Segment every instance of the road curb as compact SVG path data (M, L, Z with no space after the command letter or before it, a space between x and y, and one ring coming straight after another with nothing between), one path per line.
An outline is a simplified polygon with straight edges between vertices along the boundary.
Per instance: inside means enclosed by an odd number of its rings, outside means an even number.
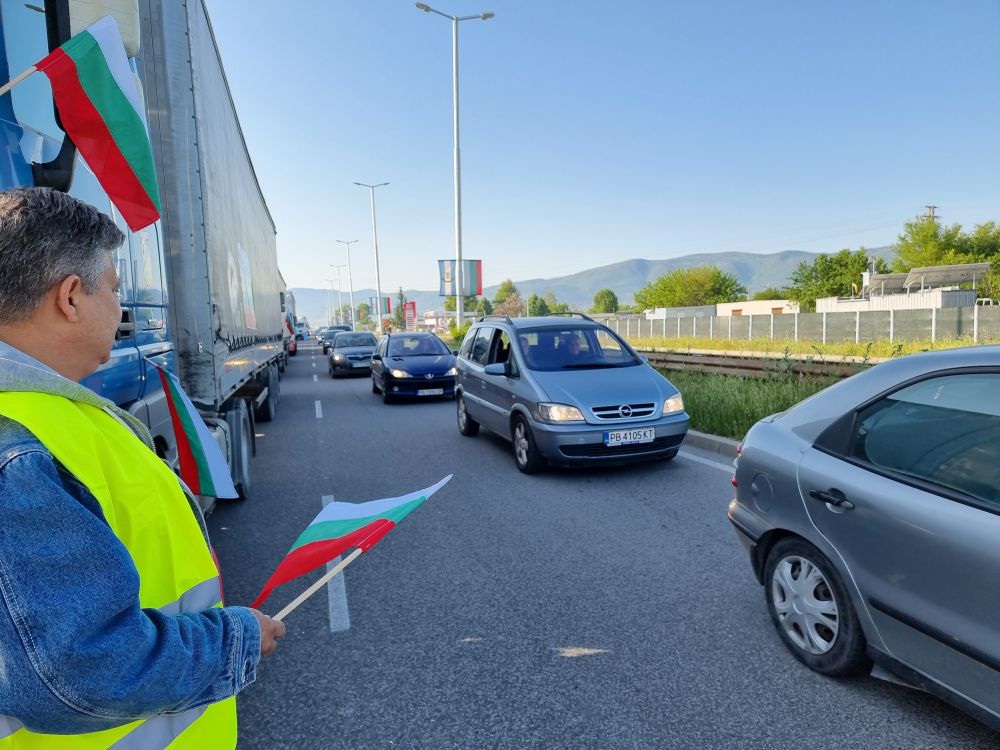
M725 457L736 458L736 449L740 441L691 430L689 430L686 435L684 443L703 450L717 453Z

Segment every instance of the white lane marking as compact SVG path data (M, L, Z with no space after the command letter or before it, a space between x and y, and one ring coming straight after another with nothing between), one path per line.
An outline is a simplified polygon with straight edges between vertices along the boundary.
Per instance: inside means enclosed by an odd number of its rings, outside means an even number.
M321 402L318 400L315 401L315 406L316 418L319 419L323 417Z
M313 369L314 368L316 367L316 363L314 361L312 364Z
M313 374L312 379L313 377L313 382L318 382L318 378L317 374Z
M734 467L730 464L726 464L706 459L683 452L678 455L687 460L693 461L725 472L731 474L734 472Z
M328 607L330 627L330 632L334 633L346 631L350 628L350 620L346 594L345 571L334 577L327 586L328 596ZM334 501L334 496L325 494L322 498L323 508ZM327 571L331 570L342 560L339 556L327 564Z

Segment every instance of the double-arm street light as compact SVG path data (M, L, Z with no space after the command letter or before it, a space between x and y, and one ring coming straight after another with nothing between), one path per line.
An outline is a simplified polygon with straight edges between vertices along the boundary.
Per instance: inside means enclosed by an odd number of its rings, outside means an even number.
M337 279L338 291L338 298L337 323L343 324L342 309L343 307L342 290L341 274L340 269L345 268L344 264L339 265L329 264L331 268L336 268L338 275Z
M381 291L376 219L375 200L375 188L389 185L391 183L387 182L372 185L358 182L354 182L355 185L365 187L370 190L373 233L373 242L376 276L376 301L377 330L380 335L383 331L381 305Z
M462 326L464 301L461 226L461 187L459 113L458 35L458 22L469 20L488 20L495 17L494 12L484 12L476 15L460 16L453 16L434 9L424 3L417 2L416 6L419 10L429 13L433 13L451 20L452 24L453 70L453 106L454 128L454 185L456 268L455 278L456 314L456 324Z
M357 329L355 315L356 317L356 310L353 292L353 285L351 269L350 250L350 245L358 240L346 241L337 239L336 242L345 244L347 249L347 265L349 281L350 298L351 306L351 321L352 329Z

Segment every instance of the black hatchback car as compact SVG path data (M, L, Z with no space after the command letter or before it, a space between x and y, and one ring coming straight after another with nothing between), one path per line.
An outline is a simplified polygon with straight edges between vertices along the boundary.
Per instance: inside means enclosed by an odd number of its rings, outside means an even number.
M406 332L394 334L387 334L380 339L371 363L372 391L376 394L380 393L387 404L397 397L422 398L451 398L454 394L456 370L454 353L432 332Z

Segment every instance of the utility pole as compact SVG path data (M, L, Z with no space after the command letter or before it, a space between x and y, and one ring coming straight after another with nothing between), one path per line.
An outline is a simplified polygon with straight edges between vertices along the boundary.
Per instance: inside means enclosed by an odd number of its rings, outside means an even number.
M924 218L930 219L935 221L940 217L935 214L935 212L938 207L934 205L926 205L927 212Z

